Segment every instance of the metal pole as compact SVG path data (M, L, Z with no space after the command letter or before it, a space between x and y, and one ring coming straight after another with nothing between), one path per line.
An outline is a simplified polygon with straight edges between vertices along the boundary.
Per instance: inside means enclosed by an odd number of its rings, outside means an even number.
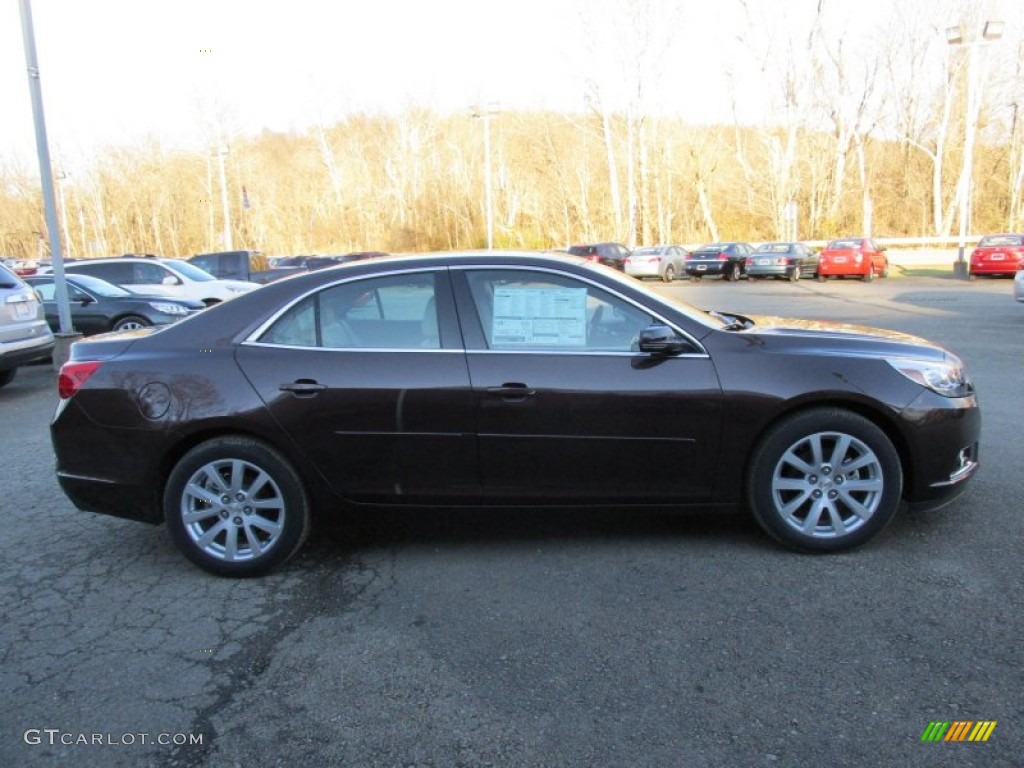
M964 179L959 202L958 253L955 275L962 278L969 278L969 270L967 265L965 252L970 210L973 169L973 155L975 139L976 119L973 67L973 58L974 44L967 43L966 49L966 119L963 158L963 169Z
M32 20L30 0L20 0L20 11L29 85L32 101L38 158L46 221L50 245L59 320L60 334L74 334L71 317L55 203L52 170L47 138L37 55Z
M493 210L492 187L492 174L490 140L490 123L491 117L488 113L483 116L484 130L485 166L486 189L485 189L487 228L487 250L493 250Z
M228 153L227 147L222 147L218 150L219 172L221 191L223 218L223 244L224 250L229 251L233 250L232 232L230 216L229 199L228 199L225 164L225 157Z

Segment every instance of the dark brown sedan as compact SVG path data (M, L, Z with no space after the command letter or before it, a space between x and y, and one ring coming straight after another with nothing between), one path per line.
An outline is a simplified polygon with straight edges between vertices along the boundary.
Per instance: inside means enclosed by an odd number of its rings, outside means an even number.
M833 552L863 544L885 526L903 502L934 508L957 496L977 468L980 416L974 390L955 355L916 337L851 326L707 312L661 297L629 278L580 258L511 253L468 253L363 261L270 284L159 331L142 331L76 343L60 377L61 400L51 426L60 484L78 508L154 523L164 522L186 557L214 573L242 576L263 573L287 560L308 536L313 512L354 505L577 506L595 505L746 506L770 536L798 551Z

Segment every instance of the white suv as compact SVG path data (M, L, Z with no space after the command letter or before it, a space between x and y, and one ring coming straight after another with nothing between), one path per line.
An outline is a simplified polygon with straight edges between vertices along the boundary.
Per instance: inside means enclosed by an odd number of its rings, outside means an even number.
M87 259L65 263L66 272L92 275L136 293L145 294L155 294L201 301L208 305L218 303L258 288L259 284L236 280L218 279L201 269L183 260L152 257L122 257L116 258Z

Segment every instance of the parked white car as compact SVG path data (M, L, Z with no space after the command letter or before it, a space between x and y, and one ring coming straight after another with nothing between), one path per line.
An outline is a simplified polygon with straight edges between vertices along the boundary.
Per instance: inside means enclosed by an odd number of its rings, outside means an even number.
M1014 283L1014 296L1018 302L1024 302L1024 265L1023 263L1016 273Z
M91 275L139 294L155 294L178 298L197 300L209 305L221 302L258 288L259 284L242 281L216 278L205 271L183 260L154 257L115 257L67 262L64 267L66 272Z

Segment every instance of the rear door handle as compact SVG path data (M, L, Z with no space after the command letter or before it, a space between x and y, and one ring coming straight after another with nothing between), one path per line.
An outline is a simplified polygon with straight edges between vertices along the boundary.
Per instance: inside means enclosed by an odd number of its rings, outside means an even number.
M297 397L310 397L314 396L321 391L327 389L327 386L310 379L301 379L294 382L280 385L279 390L284 391L291 392Z
M490 395L500 397L510 402L521 401L536 394L536 390L522 383L506 383L500 386L488 387L486 391Z

